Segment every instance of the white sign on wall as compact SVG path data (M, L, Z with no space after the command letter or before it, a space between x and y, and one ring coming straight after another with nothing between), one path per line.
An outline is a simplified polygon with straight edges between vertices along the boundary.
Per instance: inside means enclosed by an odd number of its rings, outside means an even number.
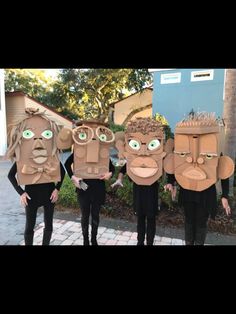
M180 72L178 73L169 73L161 74L161 77L160 84L165 84L180 83L181 81L181 74Z
M214 76L214 70L203 70L199 71L192 71L191 74L191 80L192 82L196 81L200 81L213 80Z

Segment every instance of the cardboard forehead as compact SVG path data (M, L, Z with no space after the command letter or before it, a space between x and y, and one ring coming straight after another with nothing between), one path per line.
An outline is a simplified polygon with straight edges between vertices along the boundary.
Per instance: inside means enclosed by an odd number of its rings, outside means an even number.
M25 120L25 127L24 129L38 130L45 129L51 129L50 122L42 117L38 116L34 116L29 118Z
M199 150L200 153L213 153L217 154L218 148L218 133L215 133L211 134L206 134L196 135L198 140ZM175 151L178 152L183 152L187 153L191 151L192 147L192 142L194 137L195 136L191 134L185 135L187 134L176 134L174 139L175 143Z

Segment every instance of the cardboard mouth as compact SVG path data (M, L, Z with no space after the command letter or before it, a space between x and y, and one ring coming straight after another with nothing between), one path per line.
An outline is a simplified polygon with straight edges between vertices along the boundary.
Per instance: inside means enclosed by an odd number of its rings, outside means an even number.
M154 175L158 172L158 167L154 168L144 167L130 167L130 171L135 175L139 177L146 178L150 177Z
M43 149L35 149L32 151L33 157L33 161L38 164L42 164L47 161L48 157L47 154L47 150Z
M188 168L184 171L182 175L187 178L193 180L198 180L196 181L205 180L206 178L206 176L205 172L203 172L200 168L196 168L190 167Z

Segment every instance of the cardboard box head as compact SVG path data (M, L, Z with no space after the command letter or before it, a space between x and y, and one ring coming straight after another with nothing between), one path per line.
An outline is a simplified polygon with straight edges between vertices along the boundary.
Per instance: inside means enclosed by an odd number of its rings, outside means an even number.
M116 147L119 153L119 159L127 159L127 174L137 185L151 185L161 177L163 170L163 159L167 153L164 150L164 134L160 123L150 118L137 118L136 120L130 121L125 132L116 132Z
M168 173L175 174L175 177L180 186L181 186L185 189L196 191L201 191L205 190L218 181L218 179L225 179L231 176L234 171L234 164L231 158L221 155L220 149L219 122L212 113L197 113L190 116L176 125L174 144L174 153L167 156L164 165L165 171Z
M110 152L110 147L114 141L115 137L114 133L108 128L106 123L101 120L97 119L91 119L89 120L79 121L74 129L71 131L67 129L62 129L60 133L58 138L57 143L60 148L68 148L73 145L74 156L73 171L74 175L81 178L86 179L98 179L103 173L109 172Z
M9 146L7 152L7 158L15 158L17 166L17 180L19 185L39 184L42 183L57 182L61 180L60 171L59 151L56 145L56 139L58 132L59 134L60 126L55 121L43 112L40 113L38 109L30 108L26 108L25 116L24 114L19 120L10 127L9 136Z

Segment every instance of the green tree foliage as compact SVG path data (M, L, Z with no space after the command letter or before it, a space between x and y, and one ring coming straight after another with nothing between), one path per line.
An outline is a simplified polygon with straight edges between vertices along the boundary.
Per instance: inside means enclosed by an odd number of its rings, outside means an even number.
M158 113L156 113L154 117L155 120L159 122L163 125L166 138L166 140L170 138L174 138L174 134L171 131L171 129L167 120L164 116Z
M152 78L147 69L65 69L60 72L58 83L57 81L53 91L49 97L49 102L53 103L63 111L66 108L79 118L89 118L101 116L108 118L110 104L123 98L134 92L142 89L145 85L151 83Z
M52 91L52 87L53 79L49 76L46 75L44 70L38 69L5 69L5 88L6 92L21 91L41 102L43 101L46 95Z
M35 98L35 99L53 107L59 112L72 119L97 117L103 115L108 118L110 104L123 98L137 91L139 91L148 84L152 84L152 77L147 69L65 69L61 70L56 80L51 79L45 75L44 70L24 69L7 69L5 72L5 79L6 91L13 91L20 90Z

